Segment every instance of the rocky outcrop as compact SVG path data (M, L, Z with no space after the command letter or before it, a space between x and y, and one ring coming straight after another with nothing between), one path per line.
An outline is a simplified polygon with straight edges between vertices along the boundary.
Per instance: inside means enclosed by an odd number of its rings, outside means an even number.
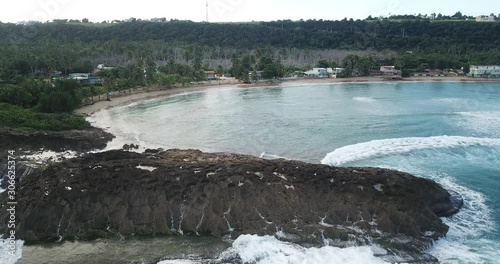
M340 168L282 160L265 160L249 156L222 153L210 154L192 150L148 151L143 154L120 151L91 154L52 165L23 179L18 195L17 236L28 243L32 242L98 238L111 236L152 235L188 235L235 236L242 234L275 235L283 240L318 245L326 242L336 247L376 243L384 249L377 253L388 259L430 261L436 261L433 257L422 253L435 240L446 235L448 228L439 218L457 209L447 191L433 181L392 170L373 168ZM0 224L6 223L6 216L3 209L0 216ZM0 233L6 233L6 226L0 226ZM7 200L4 193L0 200Z
M101 129L97 128L92 128L81 130L59 131L28 131L2 127L0 127L0 150L4 150L1 155L8 150L29 150L34 151L42 149L57 151L71 150L78 152L84 152L96 149L104 149L109 141L115 137L112 134L108 133Z

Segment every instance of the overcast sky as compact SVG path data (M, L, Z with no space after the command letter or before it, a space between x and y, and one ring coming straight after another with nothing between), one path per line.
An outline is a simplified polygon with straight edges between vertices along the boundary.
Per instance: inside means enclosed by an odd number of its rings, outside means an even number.
M337 20L345 18L364 19L370 15L375 16L394 14L423 14L440 13L452 15L457 11L474 16L493 13L498 15L500 11L500 0L420 0L416 1L404 0L318 0L314 1L298 0L208 0L209 22L216 22L265 21L283 19L318 19ZM55 19L79 19L88 18L92 21L98 22L117 19L121 20L133 17L145 19L160 17L185 20L202 21L206 20L206 0L142 0L138 1L92 0L79 1L73 0L0 0L0 22L14 22L35 20L40 21L49 21Z

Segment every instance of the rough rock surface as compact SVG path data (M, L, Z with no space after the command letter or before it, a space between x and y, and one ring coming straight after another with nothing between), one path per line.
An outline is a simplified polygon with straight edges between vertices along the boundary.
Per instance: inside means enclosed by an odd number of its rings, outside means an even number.
M193 150L181 150L157 151L149 150L142 154L120 151L91 154L52 165L23 179L18 193L17 236L28 243L79 239L83 240L114 236L147 235L210 235L218 237L243 234L275 235L284 240L313 245L328 243L333 246L376 244L381 246L380 254L388 260L435 261L433 257L423 253L433 241L446 235L448 228L439 217L448 215L456 209L450 198L450 194L435 182L392 170L373 168L340 168L282 160L265 160L250 156L222 153L208 154ZM0 211L0 233L7 233L5 209ZM0 195L0 202L5 205L6 193Z
M84 152L96 149L101 149L105 148L107 144L114 136L98 128L92 128L81 130L59 131L27 131L9 128L0 127L0 150L4 150L1 155L8 150L33 150L46 149L54 151L69 150L80 152Z

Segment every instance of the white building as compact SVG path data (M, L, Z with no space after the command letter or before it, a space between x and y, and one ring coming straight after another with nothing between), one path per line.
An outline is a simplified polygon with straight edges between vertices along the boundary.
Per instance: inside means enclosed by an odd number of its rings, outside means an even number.
M486 66L471 65L469 74L471 77L480 78L500 78L500 66L498 65L484 65Z
M397 71L396 70L395 66L381 66L380 69L381 72L385 74L387 73L388 74L393 74Z
M317 78L328 78L329 76L328 70L325 68L313 68L313 69L306 72L304 72L304 74L306 77Z
M331 77L334 78L338 78L338 75L344 71L345 71L345 68L334 68L336 69L332 69Z
M345 70L345 68L313 68L313 69L306 72L304 72L304 74L306 77L315 78L337 78L338 74L339 74Z
M476 16L476 21L479 22L493 22L495 21L495 17L493 16L478 16L477 18Z
M88 80L90 75L91 74L85 73L71 73L73 74L69 74L68 77L69 79L80 80L80 81L83 80Z
M97 67L98 70L112 70L114 67L105 66L104 64L99 64Z

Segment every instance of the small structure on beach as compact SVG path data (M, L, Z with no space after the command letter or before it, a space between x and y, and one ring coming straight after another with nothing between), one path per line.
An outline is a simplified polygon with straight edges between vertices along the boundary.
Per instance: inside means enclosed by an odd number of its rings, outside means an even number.
M380 68L380 72L384 75L394 75L396 72L396 67L394 66L381 66Z
M345 69L346 68L333 68L335 69L330 68L328 69L332 71L331 72L330 76L333 78L339 78L343 71L344 73Z
M248 74L248 78L252 81L258 81L263 79L263 71L252 71L254 72L249 72Z
M216 72L214 71L205 71L206 76L208 80L216 80L217 78Z
M391 79L401 79L402 73L399 69L398 71L395 66L381 66L379 70L370 70L369 75L373 77L381 77Z

